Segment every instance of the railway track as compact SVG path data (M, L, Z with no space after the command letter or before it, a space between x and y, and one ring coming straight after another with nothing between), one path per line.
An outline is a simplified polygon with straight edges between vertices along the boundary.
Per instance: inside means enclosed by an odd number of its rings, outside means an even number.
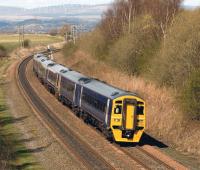
M91 169L113 169L115 168L111 165L100 155L78 136L76 135L58 118L38 96L31 86L26 77L26 67L28 63L32 58L32 55L23 61L19 66L18 73L18 78L20 82L20 85L28 97L35 109L37 111L48 126L53 130L57 137L59 137L64 145L83 163L86 168ZM176 166L176 164L170 165L161 159L152 154L147 151L142 147L138 146L132 147L121 147L118 145L114 145L121 151L143 167L145 169L159 169L163 170L168 169L178 169L175 167L180 167L182 169L187 169L179 164ZM60 50L55 50L56 53Z
M141 146L137 146L127 145L129 146L124 145L120 146L119 144L114 143L114 146L121 151L126 155L139 164L144 168L148 170L155 170L153 169L162 170L187 170L187 168L186 168L180 164L169 158L171 160L169 161L173 161L173 164L171 165L167 163L167 162L162 159L160 159L153 154L147 151ZM92 126L90 127L97 132L103 137L104 137L102 133L97 130Z
M19 83L24 92L26 93L30 103L31 103L34 108L40 115L45 122L56 135L62 142L74 155L87 169L101 169L110 170L115 168L111 165L102 157L85 142L78 136L71 131L71 129L66 126L45 104L37 95L31 86L26 77L26 67L28 63L32 58L32 56L31 56L22 61L22 62L19 66L18 71L18 75Z
M145 151L142 147L138 146L134 146L136 147L124 147L118 148L121 150L128 156L135 160L138 160L136 161L145 167L145 168L150 170L151 169L168 170L172 170L176 168L171 167L171 166L164 162L159 159L158 159L151 154Z

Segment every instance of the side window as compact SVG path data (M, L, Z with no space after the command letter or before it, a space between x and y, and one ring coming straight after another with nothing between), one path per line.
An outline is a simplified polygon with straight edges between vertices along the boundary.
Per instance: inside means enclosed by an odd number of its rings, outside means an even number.
M84 92L83 95L83 100L88 104L96 109L100 111L105 112L106 104L105 104L94 97L86 94Z
M57 74L53 73L54 72L49 71L49 73L48 77L50 80L55 82L57 77Z

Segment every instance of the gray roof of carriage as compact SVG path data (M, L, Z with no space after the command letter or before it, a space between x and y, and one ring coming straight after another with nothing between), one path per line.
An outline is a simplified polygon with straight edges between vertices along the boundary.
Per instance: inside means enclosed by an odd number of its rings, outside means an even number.
M47 68L49 64L56 63L54 61L47 59L49 60L46 60L42 62L41 63L43 67Z
M34 60L37 60L35 61L42 62L40 61L44 59L45 60L49 59L45 56L46 55L40 54L42 55L38 54L34 56ZM39 56L41 57L38 57Z
M63 77L72 81L76 83L81 83L79 82L80 78L88 78L88 77L78 72L74 71L69 71L65 73L60 73L62 76Z
M114 99L123 95L137 95L134 93L122 90L118 88L112 86L104 82L94 79L92 79L92 81L88 83L83 85L85 87L102 95L111 99Z
M41 58L37 56L41 56L42 57L46 55L39 53L37 54L36 55L35 53L34 58Z
M56 65L49 67L48 66L48 70L49 70L55 73L55 72L58 73L62 70L70 71L68 70L70 69L59 64L56 64Z

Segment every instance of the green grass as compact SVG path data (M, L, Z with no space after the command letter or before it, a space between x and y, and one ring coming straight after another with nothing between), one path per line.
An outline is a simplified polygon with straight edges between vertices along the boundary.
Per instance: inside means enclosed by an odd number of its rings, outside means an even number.
M9 110L5 97L5 90L6 85L4 77L5 72L13 60L10 58L0 59L0 169L28 170L33 169L43 169L38 164L32 153L38 152L44 148L29 149L25 147L25 143L32 139L22 139L22 135L16 127L15 123L22 121L26 118L21 118L17 119L13 118ZM30 35L25 35L25 39L31 40L31 47L41 45L45 45L63 41L63 37L44 35L45 34L39 35ZM6 49L8 53L19 47L18 40L18 35L0 34L0 45L3 45Z
M60 36L52 36L45 34L26 34L24 38L25 39L27 39L31 41L31 46L42 45L47 45L53 43L62 42L64 39ZM19 46L19 38L18 34L0 34L0 45L1 45L5 46L8 50L9 52L13 50L17 47Z
M3 169L26 170L37 169L42 169L38 164L35 159L32 155L33 152L36 152L38 149L29 149L25 147L25 142L29 142L28 141L27 139L23 139L21 138L22 134L20 134L18 129L16 128L15 123L16 123L25 119L25 117L24 117L17 119L13 118L11 115L5 99L4 87L6 86L5 81L3 77L3 75L5 71L10 64L12 62L7 59L2 59L4 60L0 60L0 167Z

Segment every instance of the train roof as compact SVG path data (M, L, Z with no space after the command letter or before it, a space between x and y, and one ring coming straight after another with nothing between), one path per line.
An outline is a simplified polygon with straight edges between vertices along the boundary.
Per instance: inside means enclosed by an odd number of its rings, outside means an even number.
M111 99L114 99L121 96L126 95L132 95L136 96L136 94L131 92L125 91L107 84L104 82L94 79L92 79L89 83L85 83L83 86L102 95Z
M42 66L46 68L51 64L55 64L55 62L51 60L47 59L49 60L45 60L41 62Z
M68 68L64 66L59 64L55 64L55 65L48 67L48 71L49 70L55 73L65 72L69 71L69 68Z
M37 54L39 55L35 55L33 59L36 61L41 62L43 60L47 60L48 58L44 55L43 54L41 55Z
M70 71L65 73L60 73L62 77L63 77L70 80L71 81L75 82L76 83L81 84L82 83L81 80L84 79L82 80L87 79L89 80L90 79L86 76L78 72L74 71Z
M112 99L114 99L121 96L126 95L132 95L137 96L137 94L131 92L125 91L107 84L106 83L96 79L90 78L78 72L74 71L68 71L70 72L62 73L61 72L61 76L75 83L82 84L83 86L84 87L89 89L106 97Z
M42 56L44 56L44 54L38 53L34 55L34 58L38 58Z
M40 54L36 54L32 57L35 59L41 59L39 58L44 57L48 58L43 54L42 54L38 53Z

